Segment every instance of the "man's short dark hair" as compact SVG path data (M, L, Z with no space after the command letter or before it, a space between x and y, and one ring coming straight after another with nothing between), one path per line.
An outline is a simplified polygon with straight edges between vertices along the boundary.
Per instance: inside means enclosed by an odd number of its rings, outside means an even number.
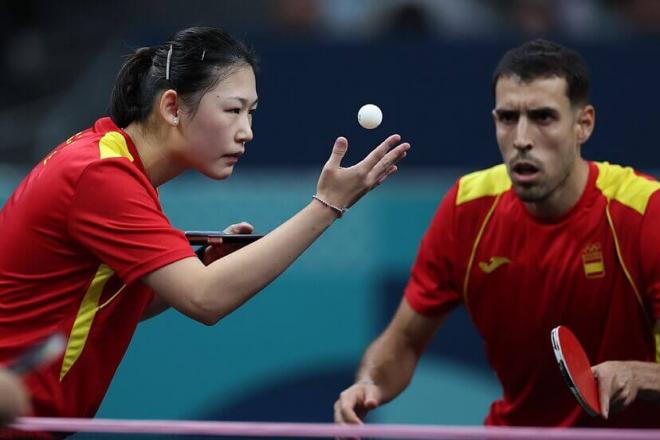
M565 79L567 83L567 95L572 105L584 105L589 103L591 83L590 73L586 64L579 53L553 42L542 39L536 39L506 52L500 61L493 74L492 81L492 91L494 97L497 82L500 78L505 77L518 76L523 82L529 82L541 78L559 77Z

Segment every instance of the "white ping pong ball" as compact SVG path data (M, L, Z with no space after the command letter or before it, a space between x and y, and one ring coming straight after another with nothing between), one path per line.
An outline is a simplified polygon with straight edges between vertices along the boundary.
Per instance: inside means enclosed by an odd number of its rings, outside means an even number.
M364 128L369 129L373 129L379 126L382 122L383 116L381 109L377 106L373 104L367 104L362 106L359 110L357 115L359 124Z

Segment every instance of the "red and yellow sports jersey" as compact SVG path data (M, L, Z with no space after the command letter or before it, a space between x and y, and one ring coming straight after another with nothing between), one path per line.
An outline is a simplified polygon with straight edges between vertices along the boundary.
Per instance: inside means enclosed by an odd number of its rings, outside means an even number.
M562 217L551 222L534 219L513 191L504 165L467 175L460 179L444 199L423 239L405 294L408 304L419 313L437 316L447 313L458 304L464 304L484 341L487 356L503 387L503 397L493 403L484 423L493 425L660 427L659 409L637 402L623 412L611 414L608 422L588 416L577 403L560 375L550 342L550 330L557 325L569 326L583 344L593 365L609 360L657 361L653 326L660 313L660 183L637 174L631 169L605 163L589 163L590 170L586 189L577 204Z
M151 185L131 139L107 117L97 121L93 127L74 136L59 146L34 168L13 193L0 212L0 362L7 363L36 342L56 331L62 331L68 338L65 354L59 362L28 375L25 380L32 395L35 416L90 417L94 415L143 313L153 297L153 292L140 282L141 277L163 266L194 254L182 232L173 228L161 210L156 189Z

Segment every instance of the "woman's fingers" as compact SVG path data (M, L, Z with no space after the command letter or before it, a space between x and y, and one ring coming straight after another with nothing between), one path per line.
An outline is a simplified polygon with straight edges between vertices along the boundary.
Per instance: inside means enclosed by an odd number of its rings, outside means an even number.
M325 200L335 205L347 208L351 206L372 188L380 184L391 174L397 171L396 163L405 157L411 146L407 142L399 144L401 137L395 134L390 136L370 152L362 161L351 167L341 168L341 162L348 148L348 142L344 137L339 137L334 144L333 151L322 171L317 184L317 194Z
M376 182L374 186L378 186L379 185L387 179L390 175L395 173L398 169L397 165L392 165L387 171L387 172L380 176Z
M373 180L375 185L380 184L387 176L396 171L396 165L401 160L405 157L410 146L408 143L404 143L389 151L369 172L370 176ZM392 167L395 167L393 170Z
M331 167L339 168L341 166L341 162L348 148L348 142L346 138L342 137L338 137L335 142L329 160L328 158L327 164Z
M242 222L235 224L233 224L224 229L223 233L232 234L247 234L251 233L254 229L250 223L246 222Z
M397 134L390 136L377 147L369 153L361 163L364 166L369 170L373 169L388 153L401 139L401 136Z

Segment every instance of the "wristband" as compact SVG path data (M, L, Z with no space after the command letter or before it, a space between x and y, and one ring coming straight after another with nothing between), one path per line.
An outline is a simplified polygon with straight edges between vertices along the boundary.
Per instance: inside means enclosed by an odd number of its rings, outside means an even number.
M322 199L316 194L311 197L316 200L325 206L331 209L336 213L338 218L341 218L347 211L348 213L348 208L341 208L337 206L331 204Z

